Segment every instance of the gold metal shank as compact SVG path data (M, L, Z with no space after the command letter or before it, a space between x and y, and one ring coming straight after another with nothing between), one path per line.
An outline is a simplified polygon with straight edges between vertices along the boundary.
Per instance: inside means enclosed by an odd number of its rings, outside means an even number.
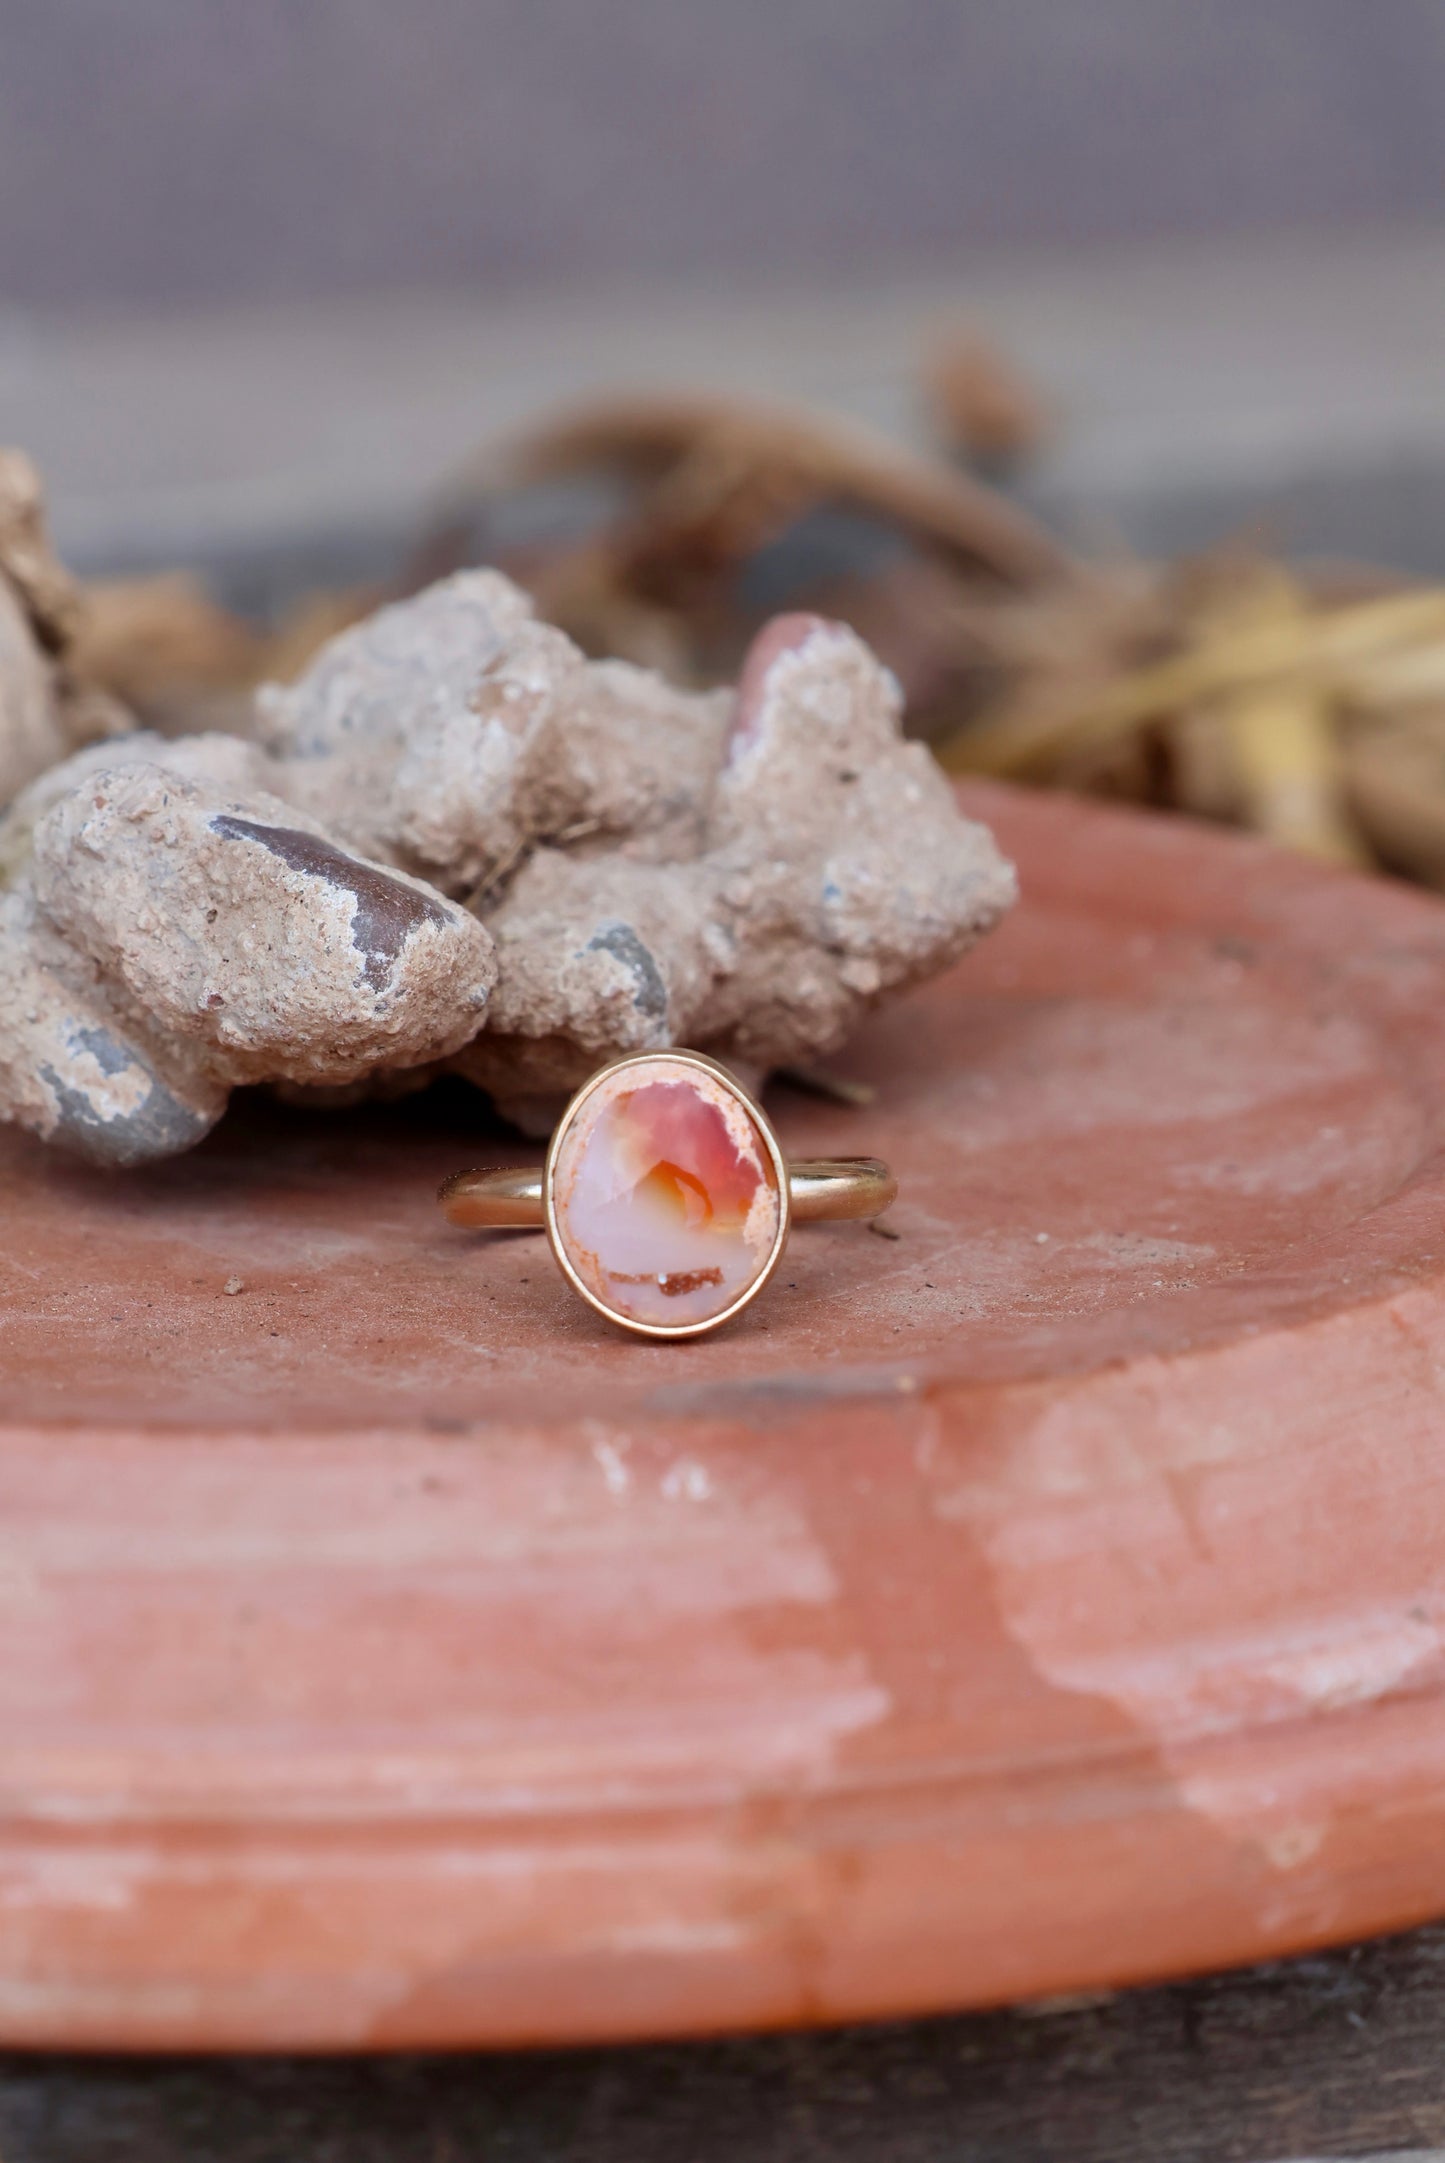
M871 1157L793 1160L786 1166L793 1222L859 1220L877 1217L889 1207L897 1195L897 1179L882 1160ZM544 1229L544 1166L532 1166L519 1169L465 1169L452 1174L439 1189L438 1200L450 1223L474 1229Z
M872 1157L791 1160L787 1166L792 1218L794 1222L872 1219L880 1215L896 1200L898 1181L885 1161Z
M449 1221L461 1227L481 1229L541 1229L544 1224L544 1167L532 1166L520 1169L462 1169L446 1178L438 1192L438 1201Z

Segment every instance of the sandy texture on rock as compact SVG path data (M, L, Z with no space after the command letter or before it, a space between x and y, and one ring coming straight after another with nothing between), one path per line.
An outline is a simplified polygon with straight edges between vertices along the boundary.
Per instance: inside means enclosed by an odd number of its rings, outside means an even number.
M18 985L39 971L66 988L61 1011L22 992L43 1018L16 1035L0 1085L0 1111L100 1155L162 1154L202 1132L231 1083L266 1080L302 1087L400 1086L409 1070L450 1064L531 1124L601 1063L624 1052L689 1043L754 1071L831 1051L869 1005L953 961L1014 899L1014 876L985 829L963 818L927 751L901 739L898 688L853 632L813 617L780 617L756 641L737 693L687 694L626 663L591 663L499 574L470 571L384 610L332 641L297 685L262 693L259 739L134 737L88 749L39 779L0 826ZM127 1052L138 1106L163 1088L184 1112L106 1113L85 1030L102 1025Z
M72 666L72 650L84 606L80 592L48 547L40 480L31 462L17 451L0 448L0 803L9 801L25 784L81 744L131 727L130 719L114 700L80 682Z
M124 1163L172 1153L199 1139L223 1109L230 1086L259 1080L336 1085L446 1055L474 1033L496 974L492 941L477 920L420 881L342 850L315 820L268 793L178 771L182 765L244 768L248 748L221 738L176 745L134 737L68 762L13 809L0 838L15 845L0 921L9 966L0 987L0 1101L9 1116L96 1159Z

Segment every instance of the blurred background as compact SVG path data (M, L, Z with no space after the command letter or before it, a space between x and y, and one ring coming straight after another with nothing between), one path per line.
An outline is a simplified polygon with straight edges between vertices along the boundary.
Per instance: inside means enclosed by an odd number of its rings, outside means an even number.
M880 645L951 764L1118 792L1252 824L1325 853L1445 878L1445 619L1358 615L1384 599L1429 599L1445 565L1445 10L1428 0L1257 0L1237 8L1170 0L643 0L292 0L53 0L43 9L0 0L0 434L40 463L60 548L89 576L191 571L212 601L293 636L263 657L214 620L185 666L204 684L299 665L321 631L385 594L477 556L506 563L580 639L707 681L726 673L758 614L799 601L849 614ZM91 657L144 710L159 694L135 642L206 625L130 595ZM1276 692L1283 636L1293 719L1220 718L1218 673ZM1137 671L1205 647L1204 675L1153 693ZM1401 833L1399 801L1438 787L1441 813L1424 837ZM1218 659L1242 632L1277 660Z
M0 92L0 282L20 306L174 306L427 287L491 294L612 280L808 279L930 261L955 268L983 251L1063 249L1115 241L1433 219L1439 214L1445 141L1445 15L1432 0L1264 0L1213 8L1181 0L739 0L711 8L695 0L316 0L125 0L51 0L43 9L10 5Z

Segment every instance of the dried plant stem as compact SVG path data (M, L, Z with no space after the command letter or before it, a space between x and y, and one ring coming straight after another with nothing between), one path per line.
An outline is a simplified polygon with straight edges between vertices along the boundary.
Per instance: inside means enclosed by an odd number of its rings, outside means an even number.
M1010 715L955 736L939 752L949 770L1018 777L1035 775L1063 754L1100 746L1148 721L1200 701L1294 677L1325 691L1345 688L1361 665L1414 642L1445 639L1445 592L1432 590L1405 594L1208 638L1194 651L1127 676L1081 705L1030 717Z
M1242 692L1224 706L1222 718L1238 779L1246 824L1283 844L1320 859L1359 867L1369 863L1369 853L1352 828L1346 808L1337 725L1328 700L1310 687L1284 682Z

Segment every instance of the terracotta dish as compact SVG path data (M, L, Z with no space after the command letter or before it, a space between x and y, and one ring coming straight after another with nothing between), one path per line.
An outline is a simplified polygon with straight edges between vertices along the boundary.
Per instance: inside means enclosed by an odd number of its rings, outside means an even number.
M463 1095L325 1117L243 1103L194 1154L140 1174L83 1172L18 1137L5 1140L0 1492L0 2040L147 2047L414 2045L624 2036L850 2018L1072 1990L1283 1952L1445 1913L1445 912L1438 902L1184 824L981 788L967 793L1020 863L1025 903L955 974L879 1018L839 1068L878 1090L862 1110L777 1088L768 1102L791 1152L888 1156L904 1181L886 1238L860 1224L799 1228L768 1291L716 1339L656 1345L623 1338L570 1294L536 1235L458 1233L433 1207L440 1176L495 1151Z

